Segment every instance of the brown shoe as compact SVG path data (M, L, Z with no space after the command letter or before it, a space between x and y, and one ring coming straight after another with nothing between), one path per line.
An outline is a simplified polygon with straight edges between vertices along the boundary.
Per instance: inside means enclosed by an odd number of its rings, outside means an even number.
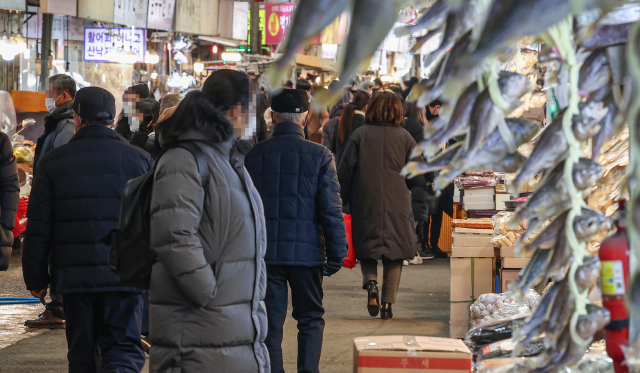
M66 321L62 319L55 317L50 311L46 310L39 315L37 319L33 320L29 320L25 321L24 326L31 328L56 329L64 329L66 325Z

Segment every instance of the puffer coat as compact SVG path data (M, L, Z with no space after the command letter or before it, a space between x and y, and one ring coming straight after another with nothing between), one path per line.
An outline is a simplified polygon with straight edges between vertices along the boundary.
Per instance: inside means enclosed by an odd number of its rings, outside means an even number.
M401 127L394 127L390 124L375 124L367 123L353 132L346 146L338 171L342 198L345 204L349 204L352 220L352 228L353 242L358 260L376 260L384 258L391 260L412 259L415 255L415 246L416 238L413 224L414 220L411 205L411 191L400 172L409 160L410 155L416 143L409 133Z
M12 231L15 225L15 221L19 199L19 194L20 190L17 163L9 137L0 131L0 207L1 211L0 216L0 271L8 270L14 239Z
M206 154L210 174L203 186L195 159L189 151L181 148L170 149L158 160L151 206L151 246L158 256L158 261L153 265L150 292L150 372L188 373L197 372L270 372L268 352L264 343L267 330L267 320L264 302L266 287L266 266L263 258L266 250L266 234L262 202L244 166L244 150L240 150L240 142L213 143L207 135L197 130L191 130L177 138L181 140L194 140Z
M118 225L123 190L126 182L147 172L153 167L153 161L147 153L128 144L125 139L109 128L102 126L90 125L80 129L67 144L52 150L45 156L34 178L27 213L28 220L22 258L24 280L28 290L46 289L49 285L60 294L122 291L141 292L136 288L122 284L117 275L108 269L109 246L101 240Z

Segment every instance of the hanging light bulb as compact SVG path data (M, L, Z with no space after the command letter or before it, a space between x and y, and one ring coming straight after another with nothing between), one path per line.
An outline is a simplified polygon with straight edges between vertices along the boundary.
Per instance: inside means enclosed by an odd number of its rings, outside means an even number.
M204 70L204 65L200 60L196 60L198 61L194 62L193 67L194 72L199 73L203 72Z
M155 64L159 63L159 56L157 52L153 51L146 51L145 59L145 63L150 64Z
M27 51L28 49L27 43L21 34L21 30L19 30L15 38L17 43L18 48L20 52L18 53L23 53Z
M151 79L153 79L153 80L157 79L158 75L158 73L154 70L150 75Z

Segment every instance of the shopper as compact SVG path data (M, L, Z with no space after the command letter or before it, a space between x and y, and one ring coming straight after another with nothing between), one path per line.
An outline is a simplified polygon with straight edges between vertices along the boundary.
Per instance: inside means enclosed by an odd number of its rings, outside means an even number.
M275 124L272 138L256 145L247 155L246 166L262 198L265 208L267 235L267 294L265 300L268 318L268 332L266 342L269 352L272 373L284 373L282 352L283 326L287 314L288 296L287 282L291 289L293 311L292 315L298 324L298 372L318 373L323 340L324 320L322 277L335 274L341 267L347 252L347 240L336 173L331 154L327 148L304 139L302 127L309 110L309 104L306 93L301 90L284 90L272 98L272 119Z
M310 83L305 80L298 80L296 84L296 89L306 91L310 104L310 108L305 129L308 140L320 144L322 143L322 133L324 124L329 120L329 112L323 107L319 109L315 107L311 95L312 88Z
M330 118L325 124L323 128L322 139L322 145L328 148L331 148L331 144L334 134L339 122L345 107L353 100L353 94L345 90L340 101L331 108L329 116ZM331 90L332 86L340 83L337 81L335 81L330 84L329 89ZM332 151L335 156L335 152L332 149Z
M429 244L431 253L437 258L447 258L448 254L442 251L438 244L440 238L443 218L444 213L452 217L453 215L453 206L454 184L449 184L437 199L437 207L434 211L430 211L430 224L425 224L424 228L429 227ZM437 119L439 115L439 111L442 105L441 100L435 100L428 105L426 111L426 117L429 121ZM426 173L425 177L428 183L432 186L435 177L435 173ZM458 141L455 139L450 139L446 146L451 146ZM423 238L427 237L425 229L423 231Z
M206 153L208 176L201 181L200 168L191 152L182 148L168 149L158 160L151 204L150 244L159 259L153 266L150 293L150 372L250 372L269 372L269 357L264 343L267 322L266 311L263 305L266 284L264 256L266 249L266 233L264 227L264 214L260 198L243 166L244 156L231 124L216 108L205 92L194 91L187 94L171 117L159 123L157 131L163 147L168 148L177 141L192 141Z
M76 83L69 75L59 74L49 78L46 94L45 103L48 110L51 114L45 118L45 132L38 138L34 158L33 170L35 178L45 155L52 150L68 143L75 133L72 107L74 98L76 94ZM63 296L52 289L50 293L51 301L45 304L45 310L36 319L26 320L24 325L30 328L65 328L63 301Z
M145 99L154 99L149 90L149 86L145 83L141 83L128 87L122 97L123 105L122 111L118 117L117 122L114 130L128 141L131 141L135 132L137 132L142 120L137 114L137 105Z
M50 115L45 118L45 132L38 138L34 158L33 170L35 174L41 161L48 152L67 143L74 134L73 113L71 109L76 92L76 83L71 77L64 74L58 74L49 78L46 94L45 103Z
M376 93L378 90L383 89L384 89L384 84L380 78L376 78L374 81L373 93Z
M212 73L206 80L203 85L202 90L218 110L226 116L233 126L235 135L246 141L250 145L255 144L259 140L267 137L268 130L266 124L262 117L264 114L259 112L260 98L249 75L241 71L229 69L220 69Z
M14 241L12 230L14 228L19 200L20 186L18 175L17 161L13 153L13 149L10 138L4 133L0 132L0 271L4 271L8 269Z
M435 209L437 202L437 198L433 190L433 176L428 180L426 176L419 176L421 183L411 188L412 202L412 209L416 226L416 232L421 244L421 248L418 252L418 256L422 259L433 259L434 257L429 246L428 238L429 236L429 227L430 211ZM416 102L408 102L404 104L405 114L405 122L403 127L414 139L418 143L422 141L424 137L424 127L427 122L425 112L425 108L418 108Z
M137 289L120 283L118 276L108 269L109 246L100 240L118 225L122 194L126 182L147 172L154 163L147 153L128 144L126 140L109 128L116 114L115 99L108 91L97 87L87 87L78 91L73 104L75 133L67 145L51 151L43 160L34 181L27 213L28 221L22 260L24 280L32 295L43 301L49 287L64 295L69 372L140 372L145 361L140 338L142 311L142 293ZM51 269L49 273L49 259L51 255Z
M362 83L361 81L360 87L361 91L363 91L371 95L373 94L373 91L374 83L370 81L363 81Z
M391 304L395 303L404 260L412 259L415 255L416 236L413 227L413 216L411 208L411 195L405 179L399 174L409 159L412 150L416 144L412 137L401 127L404 121L402 102L392 91L378 91L368 104L365 118L366 123L352 134L348 142L338 169L342 197L345 203L349 205L352 217L352 228L353 242L357 258L361 264L363 279L363 288L368 291L368 309L371 316L377 316L380 310L381 318L386 319L393 317ZM379 306L377 266L378 259L383 261L382 305Z
M140 148L146 150L145 145L151 133L155 131L155 126L158 120L160 112L160 104L153 98L147 98L135 103L135 111L132 116L139 124L137 130L133 134L129 143Z
M341 116L337 131L336 131L332 140L331 149L336 156L336 167L339 167L347 142L353 132L365 124L365 114L364 112L371 98L369 94L363 91L358 91L354 96L353 102L348 105Z
M284 89L293 89L293 83L289 80L287 80L284 84Z

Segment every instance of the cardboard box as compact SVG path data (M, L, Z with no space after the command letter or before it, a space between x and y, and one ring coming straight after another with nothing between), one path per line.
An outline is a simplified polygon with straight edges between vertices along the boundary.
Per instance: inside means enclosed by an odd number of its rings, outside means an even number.
M504 258L521 258L515 254L513 246L502 246L500 249L500 256ZM523 258L529 258L531 257L531 253L529 253L528 256L524 256Z
M507 186L504 184L499 184L495 186L495 190L496 194L508 194Z
M509 194L496 194L495 196L496 210L506 210L506 207L505 202L511 200L511 198Z
M520 269L524 268L527 264L529 262L530 258L513 258L503 257L502 260L502 268L509 269Z
M485 257L459 257L453 256L450 260L451 275L450 286L450 297L451 301L462 301L476 299L483 294L494 292L495 286L495 261L493 257L493 248L484 248L491 253ZM473 294L472 291L472 281L471 277L472 269L472 264L474 275ZM452 252L456 255L460 253L459 248L453 248Z
M459 227L454 227L453 230L454 233L474 233L492 235L494 234L494 230L492 229L469 228Z
M462 192L464 197L478 196L483 195L495 195L495 188L493 187L482 187L478 188L468 189L463 189Z
M458 302L450 303L450 338L464 338L469 329L470 306L470 302L467 301L463 302Z
M453 241L453 247L493 247L493 244L491 243L492 235L481 234L467 233L452 233Z
M495 197L494 195L483 195L469 196L465 195L463 198L463 203L476 203L489 202L493 202Z
M455 339L428 337L395 335L397 336L377 336L354 338L354 356L353 373L395 373L430 372L469 373L472 368L472 354L462 341Z
M495 203L494 201L488 202L474 202L468 203L463 201L463 208L466 210L494 210L495 208Z
M516 280L519 276L520 269L501 269L500 273L501 285L501 292L506 292L508 289L508 284Z

